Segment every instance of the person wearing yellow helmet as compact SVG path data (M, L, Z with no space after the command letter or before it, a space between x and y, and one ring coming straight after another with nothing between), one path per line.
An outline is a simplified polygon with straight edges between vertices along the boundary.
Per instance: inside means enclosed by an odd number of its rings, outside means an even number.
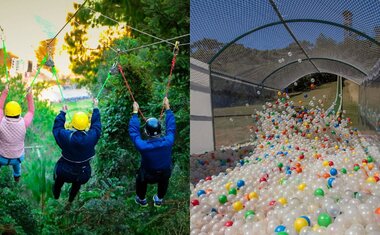
M87 183L91 176L91 171L90 160L95 156L95 147L100 137L102 128L101 126L100 113L97 107L98 101L94 99L94 107L90 124L88 115L83 112L76 112L73 116L71 125L72 124L73 129L65 129L66 116L67 106L64 106L55 119L53 129L53 134L57 143L62 150L60 158L56 164L54 171L54 177L53 194L55 199L59 199L62 187L64 183L70 183L72 184L69 195L69 202L72 202L83 184Z
M34 107L33 96L30 88L27 89L27 94L26 98L28 103L28 110L25 116L21 117L22 110L20 105L16 101L11 101L6 104L4 109L5 101L7 97L9 89L7 85L1 95L0 100L0 167L6 165L12 165L13 169L14 181L19 182L21 175L21 164L24 159L24 142L26 133L26 129L31 125L34 114Z

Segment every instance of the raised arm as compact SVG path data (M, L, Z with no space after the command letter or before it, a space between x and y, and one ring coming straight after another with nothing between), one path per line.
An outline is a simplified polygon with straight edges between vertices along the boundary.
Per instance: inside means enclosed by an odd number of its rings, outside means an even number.
M101 123L100 112L98 108L96 107L95 107L92 114L91 121L90 131L94 131L96 134L97 139L99 139L101 135L102 128Z
M65 105L64 107L56 117L54 121L53 130L53 134L58 145L61 146L61 138L60 133L65 130L64 123L65 125L66 117L66 112L67 108Z
M166 140L172 145L174 144L175 134L176 128L175 117L173 113L170 109L170 106L169 101L166 96L164 99L164 106L166 110L165 113L166 134Z
M0 100L0 121L4 116L4 110L3 112L4 108L5 100L6 100L8 93L8 86L7 84L1 95Z
M34 114L35 109L34 106L34 102L32 93L30 88L28 88L28 93L26 97L28 104L28 111L24 117L25 126L28 127L32 122Z
M141 150L142 146L143 146L144 142L141 137L140 128L140 121L138 117L138 107L139 109L137 102L134 102L133 107L133 114L130 120L129 125L129 131L130 137L133 143L138 150Z

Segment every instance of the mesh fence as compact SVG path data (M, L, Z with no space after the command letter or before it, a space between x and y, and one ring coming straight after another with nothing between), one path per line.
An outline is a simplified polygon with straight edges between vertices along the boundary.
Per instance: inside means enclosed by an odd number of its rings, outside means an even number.
M211 70L246 81L280 89L282 89L303 74L308 74L318 72L328 72L341 75L360 84L370 71L380 56L380 6L380 2L375 0L362 1L326 0L317 1L307 0L297 0L291 1L279 0L275 1L265 0L251 1L247 0L237 1L199 1L191 0L191 56L211 65ZM291 70L301 70L296 72Z

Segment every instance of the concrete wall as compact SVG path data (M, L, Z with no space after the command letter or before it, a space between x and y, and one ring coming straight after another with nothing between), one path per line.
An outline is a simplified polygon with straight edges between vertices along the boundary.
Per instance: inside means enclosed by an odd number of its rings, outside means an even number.
M190 115L191 113L190 122L190 151L192 154L197 153L202 153L214 150L214 139L213 128L212 107L211 99L210 78L210 72L208 64L199 61L192 58L190 60Z

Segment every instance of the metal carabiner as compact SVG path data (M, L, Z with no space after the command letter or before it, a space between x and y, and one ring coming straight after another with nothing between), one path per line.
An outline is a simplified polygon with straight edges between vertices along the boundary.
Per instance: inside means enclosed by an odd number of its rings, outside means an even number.
M179 51L179 43L181 42L177 41L176 41L174 46L173 53L174 55L178 55Z

